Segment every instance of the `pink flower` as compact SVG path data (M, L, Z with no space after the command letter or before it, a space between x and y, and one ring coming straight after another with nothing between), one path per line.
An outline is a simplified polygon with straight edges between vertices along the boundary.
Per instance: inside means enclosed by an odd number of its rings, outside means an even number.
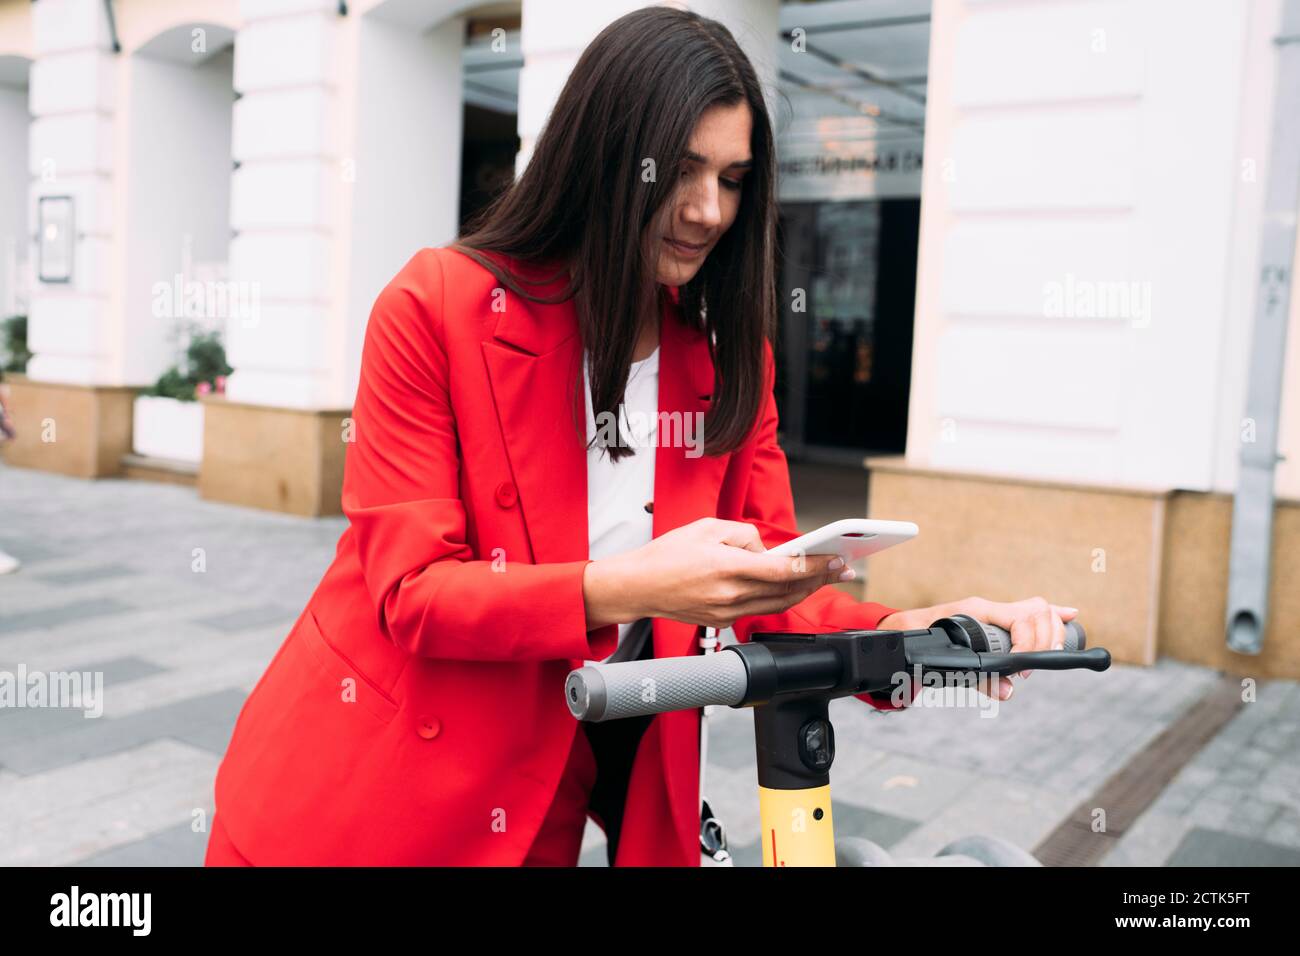
M215 390L217 394L224 394L226 385L226 378L224 375L220 375L215 378Z
M212 390L211 384L205 381L197 384L196 389L196 394L200 396L208 395Z

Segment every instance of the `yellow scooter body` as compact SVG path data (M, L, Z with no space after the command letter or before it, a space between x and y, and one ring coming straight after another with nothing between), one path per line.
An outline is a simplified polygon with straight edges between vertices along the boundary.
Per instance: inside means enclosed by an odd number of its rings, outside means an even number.
M764 866L835 866L835 856L830 786L787 790L770 789L759 785L759 796Z

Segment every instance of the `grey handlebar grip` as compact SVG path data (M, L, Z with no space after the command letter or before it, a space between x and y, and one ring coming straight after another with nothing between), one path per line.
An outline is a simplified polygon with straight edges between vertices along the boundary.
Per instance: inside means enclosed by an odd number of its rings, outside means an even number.
M990 653L1012 653L1011 635L1008 631L1000 627L989 623L976 621L983 629L986 635ZM1075 621L1065 622L1065 637L1063 651L1079 651L1086 649L1086 634L1082 626Z
M647 715L712 705L735 705L743 700L748 688L748 675L741 656L725 649L709 654L616 663L594 663L571 672L565 683L565 698L571 712L577 719L592 722Z

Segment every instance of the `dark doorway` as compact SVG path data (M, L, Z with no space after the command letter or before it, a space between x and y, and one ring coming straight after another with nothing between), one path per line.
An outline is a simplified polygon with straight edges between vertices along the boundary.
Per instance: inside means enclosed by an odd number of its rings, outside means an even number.
M517 133L517 115L513 113L502 113L466 103L464 109L464 123L460 209L460 227L462 232L469 221L514 180L516 156L521 145Z
M920 201L916 198L782 204L780 224L782 305L777 394L785 448L793 457L848 462L860 461L865 454L902 453L905 447L912 345Z

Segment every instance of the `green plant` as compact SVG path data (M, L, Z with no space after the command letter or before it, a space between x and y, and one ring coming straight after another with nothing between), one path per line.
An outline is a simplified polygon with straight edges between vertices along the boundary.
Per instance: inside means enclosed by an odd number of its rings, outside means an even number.
M22 315L8 317L3 322L3 344L4 362L2 368L4 372L24 373L28 362L33 354L27 347L27 317Z
M187 360L189 375L195 382L207 382L215 387L216 380L230 374L234 370L227 363L223 344L218 333L213 332L196 335L192 338L187 349Z
M196 383L188 379L178 370L176 366L172 366L162 374L155 384L141 393L145 395L177 399L183 401L193 401L195 397Z
M223 345L217 332L195 334L187 348L184 372L175 365L166 370L154 385L142 391L143 395L172 398L184 401L196 400L196 393L202 390L209 390L220 394L224 392L224 378L234 370L227 364Z

